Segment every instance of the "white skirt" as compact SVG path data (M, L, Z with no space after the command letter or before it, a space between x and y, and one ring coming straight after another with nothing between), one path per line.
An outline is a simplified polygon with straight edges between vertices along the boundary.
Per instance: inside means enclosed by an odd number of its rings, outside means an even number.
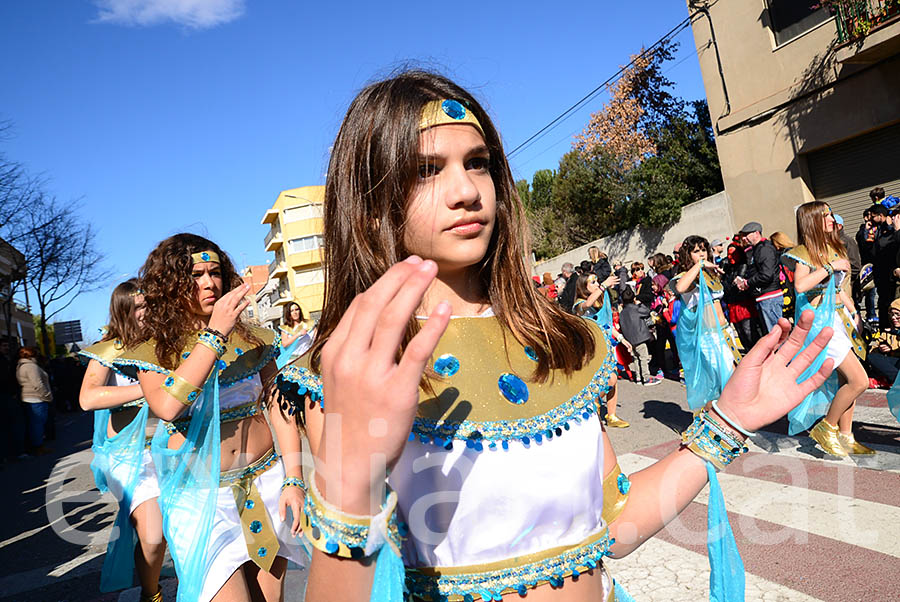
M218 489L217 507L210 538L210 569L205 578L199 600L205 602L211 600L236 570L243 564L251 561L243 533L234 495L230 486L223 486ZM307 557L299 538L291 536L291 522L281 520L279 516L279 503L285 472L281 459L277 463L254 478L254 483L262 499L280 546L276 556L285 558L303 567L308 564ZM287 519L292 518L288 512Z
M833 359L835 368L839 366L846 358L854 345L847 334L843 320L842 312L839 309L835 314L832 325L834 333L825 350L827 358Z
M129 515L143 503L151 499L159 497L160 493L155 467L149 449L144 449L141 456L141 465L137 479L137 484L133 492L129 511ZM106 478L109 490L121 504L124 494L124 482L132 468L123 462L112 462Z

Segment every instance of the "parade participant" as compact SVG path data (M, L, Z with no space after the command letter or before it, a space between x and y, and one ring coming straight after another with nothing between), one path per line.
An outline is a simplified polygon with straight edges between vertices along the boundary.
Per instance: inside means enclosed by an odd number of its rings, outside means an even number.
M832 376L823 388L814 392L789 414L790 435L809 429L810 435L826 453L837 456L852 454L875 454L873 450L857 442L852 432L852 422L856 399L868 388L868 377L859 359L865 359L866 348L858 331L859 316L851 297L851 285L848 278L851 268L845 249L838 236L832 211L826 203L814 200L798 207L796 217L799 245L782 255L782 262L793 271L797 313L813 308L816 316L812 331L828 326L833 328L834 334L825 351L816 361L833 360L837 374Z
M712 260L709 242L703 237L692 235L685 239L679 249L679 265L684 271L676 275L670 283L671 288L681 297L682 307L676 331L676 339L684 374L688 405L696 410L712 399L718 397L741 357L737 347L737 336L731 324L726 319L720 303L724 293L720 277L721 271Z
M285 409L295 409L309 438L316 469L307 476L303 534L314 547L306 597L310 602L402 599L404 574L413 600L497 600L518 594L534 601L581 602L624 598L606 573L602 558L627 554L665 525L711 480L711 527L719 529L722 506L712 461L723 467L743 449L743 434L777 419L824 379L831 364L799 386L795 378L827 340L827 331L819 335L814 347L789 364L810 326L806 319L789 338L785 320L747 356L717 403L698 415L679 449L628 479L618 468L615 454L596 414L595 402L605 391L613 367L607 341L596 324L569 316L534 290L522 259L526 256L524 214L497 131L482 107L469 93L441 76L414 70L368 86L352 102L331 152L324 206L326 300L311 352L283 370L278 379ZM743 569L738 560L713 582L713 594L743 592ZM727 534L711 544L716 550L735 549Z
M261 409L269 401L262 385L275 375L274 360L281 344L278 336L270 330L248 326L240 320L249 287L240 280L229 257L215 244L194 234L177 234L161 242L150 254L140 273L146 308L142 344L128 348L112 361L119 370L136 372L151 411L169 424L157 429L151 448L159 478L164 530L179 580L178 601L239 600L281 600L287 560L302 562L302 550L292 535L298 532L302 500L299 432L278 411L268 412L283 460L274 452L271 430ZM289 507L293 515L293 525L284 521Z
M162 531L162 517L158 506L159 488L148 441L159 419L149 417L149 410L138 382L116 371L112 362L127 347L136 345L141 339L141 324L145 308L137 279L133 278L119 284L113 291L110 302L109 321L101 341L80 352L89 361L83 381L79 400L83 410L94 410L93 459L91 464L98 490L113 492L119 505L114 531L115 535L108 544L101 575L100 590L106 592L132 587L135 569L140 580L142 601L157 602L162 600L159 578L165 552L165 542Z
M611 302L608 291L609 287L617 285L620 280L614 275L610 275L599 285L596 274L592 274L579 276L576 285L576 300L573 306L575 315L596 321L605 330L613 345L612 340L624 345L630 354L633 350L631 345L613 325L611 306ZM606 395L606 405L607 411L605 419L608 426L618 428L628 428L630 424L616 415L618 397L617 380L617 374L613 373L609 382L609 389Z
M299 304L295 302L289 302L284 307L281 327L280 325L282 350L276 362L278 368L280 369L290 361L297 358L307 350L312 342L310 332L312 325L303 319L303 313Z

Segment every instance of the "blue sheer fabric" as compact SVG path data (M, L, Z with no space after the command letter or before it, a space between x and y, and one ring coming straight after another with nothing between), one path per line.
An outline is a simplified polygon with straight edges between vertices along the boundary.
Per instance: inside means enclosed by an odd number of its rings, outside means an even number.
M148 406L144 404L130 423L114 436L107 437L110 411L105 409L94 411L94 427L92 449L94 455L91 465L97 487L102 492L109 491L108 478L115 467L115 477L121 481L122 495L118 501L119 507L102 567L100 589L103 593L131 587L133 583L134 553L137 537L130 519L132 495L137 486L142 463L145 440L145 433L149 411Z
M709 483L707 548L710 567L710 602L743 602L745 598L745 571L728 518L721 489L715 469L710 462L706 462Z
M292 361L292 357L302 343L309 340L308 334L303 336L298 336L288 347L283 347L280 353L276 359L276 366L279 371Z
M405 567L402 558L396 553L390 544L386 543L379 550L376 560L375 572L370 597L370 602L404 602Z
M698 289L698 301L696 307L690 308L683 304L677 321L676 342L684 373L688 405L693 410L699 409L712 399L717 399L734 369L734 362L718 320L711 292L707 284L703 271L701 269L696 285Z
M612 304L608 290L604 290L602 307L596 312L593 318L600 326L609 331L613 326Z
M900 422L900 373L899 373L887 394L887 401L891 414Z
M833 372L823 385L811 393L795 408L788 413L790 435L808 430L819 419L825 416L839 386L837 373ZM819 296L819 292L796 293L795 324L804 310L812 310L815 314L812 326L799 353L807 347L823 328L832 326L836 315L834 275L828 277L824 293L821 293L821 301L817 307L812 304L812 298ZM796 382L801 383L816 373L828 357L824 348L812 363L800 376Z
M220 422L218 368L214 367L212 373L207 380L200 398L192 407L193 411L185 441L176 449L168 449L169 434L165 428L157 429L152 444L152 455L158 473L160 492L159 503L163 518L163 528L179 580L177 601L190 602L199 599L209 563L210 537L216 510L220 472Z

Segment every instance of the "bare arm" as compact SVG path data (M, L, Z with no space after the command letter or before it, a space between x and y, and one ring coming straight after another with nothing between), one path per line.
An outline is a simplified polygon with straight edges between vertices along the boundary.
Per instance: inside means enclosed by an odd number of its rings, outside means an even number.
M97 361L92 359L89 363L83 380L79 398L80 406L85 410L95 410L113 408L144 397L139 383L125 386L108 386L111 370Z
M683 294L692 289L699 275L703 262L696 262L686 273L679 278L675 284L675 289L679 294Z
M794 284L795 290L799 293L805 293L818 284L827 279L829 275L829 271L824 267L817 268L813 270L808 266L798 262L795 268L795 279ZM848 260L844 259L836 259L830 263L831 270L843 270L850 274L850 265Z
M814 313L807 311L802 316L797 327L791 332L789 322L784 319L750 351L735 371L722 393L718 404L724 413L750 431L754 431L782 416L825 380L832 370L833 362L829 359L815 375L798 385L795 380L825 346L832 333L830 328L825 328L796 360L790 361L801 347L812 323ZM610 526L610 533L617 541L612 547L613 556L620 557L627 555L660 530L673 519L691 502L707 483L705 461L686 448L680 448L652 465L631 475L632 486L623 512ZM617 461L609 439L605 438L605 474L609 474Z

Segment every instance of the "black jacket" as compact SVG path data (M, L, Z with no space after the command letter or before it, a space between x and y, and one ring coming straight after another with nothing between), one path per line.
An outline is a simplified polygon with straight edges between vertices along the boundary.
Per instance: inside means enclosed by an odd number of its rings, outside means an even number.
M881 287L887 286L893 284L893 271L897 266L897 256L900 249L900 231L896 231L891 228L885 227L877 236L873 244L873 275L877 285Z
M752 247L751 252L747 254L748 266L746 279L750 290L756 297L781 289L778 275L779 259L779 254L773 243L769 239L764 239Z
M635 298L641 301L641 303L649 308L653 303L655 299L655 295L652 289L652 279L648 276L646 276L636 283L635 290Z
M596 263L592 264L592 271L597 277L599 282L601 283L612 274L612 269L608 261L608 260L600 258Z
M628 342L635 346L652 340L653 338L647 325L645 319L650 316L651 312L647 306L640 304L633 303L631 304L625 304L619 315L619 327L622 334Z
M577 273L573 272L568 278L565 286L562 292L559 296L558 301L559 305L567 312L572 313L575 299L576 289L576 285L578 277Z

